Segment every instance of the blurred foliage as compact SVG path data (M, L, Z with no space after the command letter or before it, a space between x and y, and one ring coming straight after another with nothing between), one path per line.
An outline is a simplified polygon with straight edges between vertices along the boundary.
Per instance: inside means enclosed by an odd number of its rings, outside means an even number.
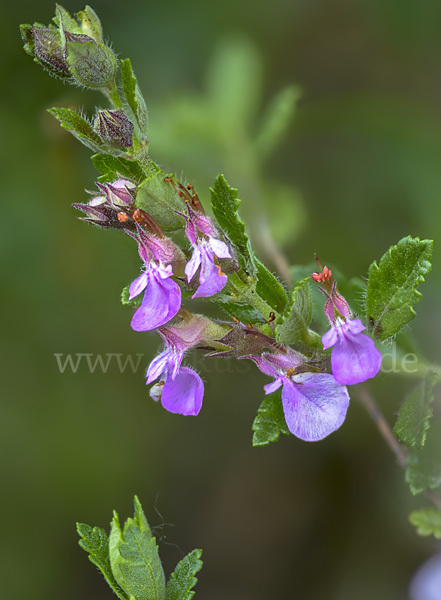
M131 312L120 309L120 289L138 273L139 263L129 239L87 228L77 220L70 203L83 201L97 176L87 153L44 110L53 104L92 111L99 97L64 87L41 72L23 52L17 24L32 21L49 22L54 2L23 0L3 7L1 66L6 88L0 99L4 145L2 154L3 230L0 240L4 280L2 345L3 395L1 424L4 523L1 556L4 597L63 600L109 598L109 593L77 548L73 525L77 520L104 523L113 505L128 513L133 493L141 494L147 515L157 515L158 539L167 575L180 557L176 544L185 552L195 546L204 547L205 563L197 593L208 600L285 599L295 577L297 595L312 600L403 600L412 572L435 550L432 540L417 538L405 519L413 506L404 478L360 406L353 400L345 426L333 437L315 446L286 438L261 450L251 448L250 424L261 401L264 377L242 360L236 365L196 363L206 380L206 399L201 415L195 420L164 414L143 389L143 372L59 373L53 353L143 353L144 369L160 344L154 336L130 331ZM293 265L309 262L315 250L323 262L338 266L350 279L364 276L371 261L406 234L435 239L434 268L407 341L435 362L441 354L440 273L437 262L441 223L441 88L439 84L441 4L435 0L423 2L335 0L207 3L201 1L150 3L133 0L123 6L101 0L93 3L116 50L131 59L149 106L151 154L170 170L191 180L204 197L219 171L239 190L244 216L255 219L254 234L264 251L267 227L258 220L266 213L271 231ZM262 133L268 110L294 82L303 90L287 135L274 147ZM241 48L226 95L240 89L244 63L251 65L240 113L230 114L213 95L215 83L230 78L221 74L234 48ZM413 384L389 374L377 383L378 399L390 421ZM285 203L284 222L277 221L273 202ZM64 6L73 12L84 7L71 0ZM206 131L207 114L220 120ZM435 390L434 413L440 413L439 391Z

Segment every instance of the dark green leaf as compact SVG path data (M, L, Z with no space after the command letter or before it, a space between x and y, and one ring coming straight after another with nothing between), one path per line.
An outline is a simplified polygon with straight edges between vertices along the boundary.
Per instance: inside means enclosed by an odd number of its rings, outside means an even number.
M424 281L424 276L432 270L430 261L434 242L430 240L421 240L409 236L399 241L397 245L390 248L383 256L378 265L375 261L370 265L366 297L366 309L371 333L379 339L384 340L395 335L409 322L414 318L416 314L413 308L420 300L422 296L416 289L419 284Z
M147 135L147 121L148 117L146 104L137 84L137 80L133 72L130 59L126 58L120 62L123 91L127 102L137 120L140 129L144 135Z
M213 212L220 226L242 256L246 263L251 263L251 250L248 237L245 231L245 226L237 212L241 202L237 197L237 189L230 187L223 174L218 175L212 188L210 188L211 194L211 204Z
M249 324L265 323L269 322L257 310L245 302L232 302L216 300L216 303L229 315L238 319L244 324L251 323Z
M281 313L285 310L287 303L287 296L285 290L278 280L252 252L251 257L253 266L254 266L257 278L256 289L257 294L267 302L276 313Z
M134 519L129 518L126 522L122 531L116 512L111 524L111 531L109 541L110 564L115 578L119 585L129 597L133 596L137 600L165 600L165 579L155 539L152 534L139 501L135 495L135 504Z
M105 531L98 527L91 527L87 524L77 523L77 529L78 533L81 538L79 544L85 551L89 553L89 560L99 568L110 586L116 594L122 600L128 600L128 596L123 591L115 580L110 564L109 553L108 537Z
M143 170L137 162L120 157L112 156L104 154L95 154L91 159L95 167L103 175L97 179L101 182L112 182L119 178L133 179L136 183L142 181L146 176Z
M415 495L420 493L428 489L434 489L441 485L441 422L437 421L432 423L430 430L426 432L427 438L424 447L420 449L414 449L410 451L406 459L407 464L406 479L410 486L411 492Z
M180 561L171 575L167 585L166 594L166 600L191 600L195 593L192 589L198 581L195 575L202 567L203 563L200 559L203 550L195 549Z
M434 507L427 507L422 509L414 511L409 515L410 522L417 527L417 533L420 535L425 536L433 534L436 539L441 539L441 510Z
M286 424L283 409L280 390L279 390L267 396L266 396L260 406L252 427L253 433L253 446L265 446L272 442L278 441L280 433L287 435L290 433Z
M405 400L400 410L399 415L394 427L394 432L401 442L410 448L421 448L425 443L427 432L430 426L430 419L432 416L431 404L433 400L433 396L432 389L438 378L433 372L429 372L410 393Z
M68 131L86 146L95 152L105 151L106 148L99 137L90 124L73 110L66 108L59 108L55 107L48 110L60 123L62 127Z
M283 318L283 321L278 324L276 328L276 340L281 343L293 343L300 342L309 343L309 325L312 319L312 303L309 282L310 277L307 277L295 285L291 295L289 306Z

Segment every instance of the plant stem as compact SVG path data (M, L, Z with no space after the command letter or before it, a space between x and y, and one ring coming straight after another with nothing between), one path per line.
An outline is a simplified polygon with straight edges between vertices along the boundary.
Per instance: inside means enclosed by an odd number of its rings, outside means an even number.
M404 470L407 466L406 458L408 451L406 447L399 443L386 419L380 410L373 396L371 395L366 386L359 386L357 393L358 398L369 414L376 425L380 433L395 456L398 463ZM441 498L432 490L428 489L425 492L426 497L441 511Z

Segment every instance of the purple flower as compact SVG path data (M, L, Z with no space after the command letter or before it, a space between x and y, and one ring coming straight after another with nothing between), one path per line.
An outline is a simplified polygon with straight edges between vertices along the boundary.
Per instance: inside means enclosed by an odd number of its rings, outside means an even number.
M201 267L199 277L200 284L195 293L192 297L210 297L222 290L226 284L228 279L227 275L223 273L219 264L217 264L216 259L232 258L228 247L223 241L216 239L216 231L210 219L205 215L197 214L187 205L189 216L186 220L186 225L185 230L187 237L193 246L193 254L185 269L188 283L192 280L198 269Z
M345 386L339 384L332 375L325 373L296 373L296 368L302 363L302 359L294 351L287 354L279 354L265 353L259 356L248 355L242 358L251 358L261 371L267 375L275 378L273 382L264 386L265 394L271 394L282 386L282 401L285 418L288 428L295 436L305 441L316 441L321 440L340 427L344 421L349 403L349 395Z
M137 240L139 253L145 265L145 271L131 283L129 290L129 301L144 292L144 296L141 304L133 316L131 327L136 331L148 331L164 325L176 315L181 305L181 291L179 285L172 279L173 273L172 266L165 262L171 262L176 256L175 244L166 238L161 238L148 234L137 224L137 235L127 231L130 236Z
M211 238L198 240L195 244L192 256L185 268L185 272L188 282L190 282L199 268L201 266L199 277L200 284L195 293L192 297L210 297L222 290L226 284L228 277L222 272L221 268L215 261L216 258L231 258L229 250L225 243L215 238Z
M380 371L382 356L371 338L361 333L365 328L360 320L337 317L330 330L323 335L322 339L324 350L333 347L331 358L331 362L333 375L338 382L345 385L357 384L375 376Z
M204 386L200 376L190 368L181 366L184 354L190 347L198 343L206 327L206 320L196 318L189 323L180 327L163 327L158 331L164 340L166 348L153 360L148 369L146 383L150 384L159 377L160 381L150 390L151 397L156 401L160 399L164 408L170 412L185 415L196 415L200 412L202 405Z

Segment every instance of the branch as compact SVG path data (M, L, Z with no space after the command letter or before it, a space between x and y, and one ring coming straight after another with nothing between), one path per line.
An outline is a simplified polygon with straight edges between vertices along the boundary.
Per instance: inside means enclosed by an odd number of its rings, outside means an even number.
M380 433L395 456L398 463L404 470L407 466L406 459L408 452L406 447L399 443L386 419L380 410L375 400L366 386L358 386L357 393L358 398L369 414L376 425ZM441 499L433 490L426 490L425 495L437 508L441 510Z

